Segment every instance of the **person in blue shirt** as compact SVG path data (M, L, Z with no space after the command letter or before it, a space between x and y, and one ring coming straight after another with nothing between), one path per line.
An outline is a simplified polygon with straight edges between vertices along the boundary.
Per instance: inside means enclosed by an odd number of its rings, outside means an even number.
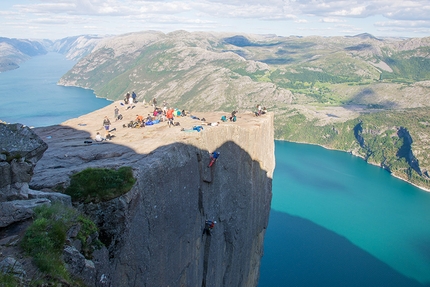
M211 236L211 231L214 227L217 222L216 221L206 220L205 223L205 227L203 231L203 234L202 235L206 234L205 233L209 236Z
M136 103L136 94L133 90L131 97L132 97L132 103Z
M209 167L211 167L215 162L218 158L220 154L220 152L214 151L211 155L211 160L208 166Z

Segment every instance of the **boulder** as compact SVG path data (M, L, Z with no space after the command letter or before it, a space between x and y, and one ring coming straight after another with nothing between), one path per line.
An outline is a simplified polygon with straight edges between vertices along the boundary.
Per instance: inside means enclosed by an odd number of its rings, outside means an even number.
M34 213L34 208L41 205L47 204L51 204L51 200L43 198L41 199L23 200L19 200L4 202L0 202L0 227L5 227L15 222L26 220L32 217Z
M105 286L100 281L102 279L102 275L98 276L97 274L96 264L91 260L86 259L75 247L71 246L66 246L63 251L63 259L69 272L75 277L79 278L89 286ZM107 252L96 253L97 259L103 258L102 261L104 264L108 265ZM99 276L100 278L98 281Z
M2 156L0 158L0 201L19 200L28 198L28 184L32 177L35 165L42 156L48 147L34 131L28 127L20 124L8 124L0 123L0 152Z
M18 277L23 277L27 274L26 273L21 263L14 258L12 257L7 257L1 261L0 262L0 272L11 274Z
M33 130L26 126L18 123L14 124L8 124L0 123L0 139L1 153L7 152L11 157L17 157L24 158L28 162L35 164L42 157L48 146Z
M48 192L40 191L29 189L28 192L28 198L31 199L49 199L52 203L57 202L58 202L66 206L71 207L72 205L71 197L68 195L62 193L54 192Z

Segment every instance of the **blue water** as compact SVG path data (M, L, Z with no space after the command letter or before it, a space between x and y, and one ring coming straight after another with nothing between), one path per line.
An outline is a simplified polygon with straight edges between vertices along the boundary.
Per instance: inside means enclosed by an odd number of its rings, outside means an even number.
M361 159L342 152L326 150L317 146L275 141L276 168L274 173L272 209L265 239L259 287L296 286L328 286L332 287L359 286L415 287L430 286L430 194L391 176L384 170L367 164ZM51 53L30 59L18 69L0 74L0 119L7 122L17 122L36 127L54 125L108 105L109 101L96 98L92 91L79 88L56 86L58 79L73 66L74 62L66 60L62 55Z
M259 287L276 286L430 286L430 194L391 176L385 171L377 167L367 164L361 159L343 152L326 150L317 146L276 141L275 145L276 167L274 174L272 208L264 246L265 253L262 260Z
M67 60L63 55L56 53L49 53L46 55L34 57L27 61L21 64L19 69L0 73L0 120L10 123L14 123L18 122L29 126L40 127L58 124L67 120L93 111L103 107L111 103L110 101L96 97L93 91L80 88L59 86L56 84L62 75L72 68L75 62Z

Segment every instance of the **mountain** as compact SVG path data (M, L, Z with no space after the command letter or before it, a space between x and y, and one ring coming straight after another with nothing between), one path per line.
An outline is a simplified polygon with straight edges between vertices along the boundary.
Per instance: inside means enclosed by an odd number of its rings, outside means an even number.
M8 38L0 37L0 72L2 72L18 68L20 63L31 58L31 57L44 54L47 52L44 45L38 41L27 40L13 39Z
M430 119L428 95L430 91L430 38L377 38L369 34L344 37L281 37L274 35L263 35L176 31L167 34L155 31L145 31L93 40L94 48L60 79L59 84L93 89L98 96L113 100L122 99L127 92L136 91L139 100L149 101L155 97L159 103L166 101L172 106L193 111L212 111L254 110L258 103L275 113L275 135L277 139L317 144L330 148L347 151L362 157L367 161L385 168L394 175L425 188L430 188L430 136L428 130Z
M68 59L76 61L80 59L90 53L101 39L106 38L102 36L92 35L82 35L80 36L69 37L54 41L49 47L50 50L56 52L66 55Z
M32 57L45 54L49 52L55 52L63 54L69 59L76 61L90 53L92 50L101 39L106 37L90 35L83 35L79 36L69 37L54 41L43 39L39 40L19 39L15 39L0 37L0 72L2 72L19 68L19 64L31 58Z
M280 37L272 35L246 35L176 31L168 34L152 31L128 34L101 40L90 55L80 60L58 83L65 85L78 86L94 90L98 96L115 100L122 99L125 93L134 90L140 100L148 101L155 97L177 107L193 110L252 110L259 103L276 113L275 124L276 137L280 139L317 144L350 152L362 157L370 163L379 165L399 177L425 188L430 187L429 169L430 139L428 134L430 77L430 38L398 39L380 39L366 33L352 37Z

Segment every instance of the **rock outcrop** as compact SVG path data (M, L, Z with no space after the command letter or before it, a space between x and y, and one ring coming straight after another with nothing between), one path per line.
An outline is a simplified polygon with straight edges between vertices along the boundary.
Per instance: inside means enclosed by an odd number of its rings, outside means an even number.
M100 167L117 168L123 166L132 166L137 182L131 191L116 199L98 204L81 204L77 206L92 218L100 228L100 239L109 250L108 269L94 271L96 286L256 286L258 282L260 261L263 253L263 241L270 210L272 175L274 167L273 113L256 118L251 113L240 115L236 123L221 123L218 127L205 126L201 132L181 131L181 127L198 123L190 118L179 119L181 126L169 129L164 123L140 129L122 128L124 121L112 123L117 130L112 141L99 144L84 144L85 140L93 138L96 131L101 129L99 120L112 109L113 104L107 108L65 123L61 126L36 129L36 133L47 140L49 148L37 166L30 187L36 189L51 189L56 186L67 185L70 174L88 167ZM206 218L218 221L210 236L202 234ZM222 155L211 169L207 167L210 160L209 153L215 150L220 151ZM220 113L205 115L208 120L220 118ZM136 111L128 116L134 118ZM124 111L125 121L128 114Z
M29 183L33 174L34 168L38 160L42 157L48 146L40 137L35 134L33 130L20 124L8 124L0 123L0 145L1 149L0 162L0 228L8 226L13 223L22 221L32 217L34 208L43 204L49 204L53 201L60 201L67 205L71 205L71 201L69 196L58 193L49 193L37 191L29 189Z

